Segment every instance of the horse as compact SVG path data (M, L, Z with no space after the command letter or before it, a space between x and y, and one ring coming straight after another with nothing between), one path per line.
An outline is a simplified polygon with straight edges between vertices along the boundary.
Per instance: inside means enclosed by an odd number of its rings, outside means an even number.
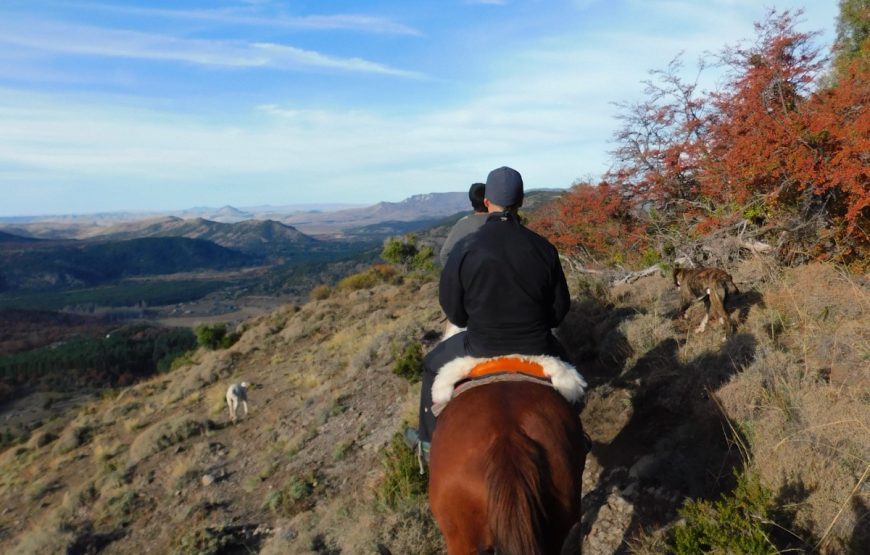
M469 389L450 400L439 416L432 440L429 471L429 502L432 513L444 537L449 555L496 553L503 555L540 555L580 553L581 485L588 445L578 413L562 395L549 385L524 381L497 381Z

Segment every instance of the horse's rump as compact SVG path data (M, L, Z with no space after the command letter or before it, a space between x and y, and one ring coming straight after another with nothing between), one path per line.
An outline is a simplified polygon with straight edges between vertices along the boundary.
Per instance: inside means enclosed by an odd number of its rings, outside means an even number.
M449 554L495 548L501 553L516 553L524 555L559 553L563 541L580 516L581 477L586 453L586 445L578 414L572 411L569 403L550 387L527 382L498 382L470 390L452 400L439 417L432 443L430 471L430 506L447 542Z

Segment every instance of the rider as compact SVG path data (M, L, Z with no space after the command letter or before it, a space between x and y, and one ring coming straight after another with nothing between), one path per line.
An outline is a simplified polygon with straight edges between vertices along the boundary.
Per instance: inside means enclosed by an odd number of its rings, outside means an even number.
M485 197L485 184L481 183L473 183L469 190L469 197L474 213L465 216L456 222L449 232L440 251L439 256L442 267L446 266L449 255L455 245L463 238L467 235L476 231L485 223L488 211L484 201Z
M465 237L454 247L440 276L439 293L440 304L451 323L468 329L441 342L424 358L419 417L419 431L409 427L405 432L406 443L415 448L419 447L426 455L436 420L431 411L431 388L438 370L446 363L460 356L489 357L513 354L532 355L548 354L569 361L565 350L551 332L563 319L569 310L570 296L556 248L544 238L522 225L517 214L524 197L522 176L513 168L501 167L490 172L485 185L485 204L488 210L486 222L478 231Z

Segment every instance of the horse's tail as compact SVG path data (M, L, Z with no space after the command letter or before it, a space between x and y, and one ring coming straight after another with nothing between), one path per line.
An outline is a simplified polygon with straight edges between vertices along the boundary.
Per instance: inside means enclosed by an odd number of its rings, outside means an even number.
M540 541L545 513L542 478L548 474L544 470L546 459L541 445L519 431L498 437L487 451L486 458L489 463L486 473L489 510L489 527L497 553L508 555L540 555L544 552Z

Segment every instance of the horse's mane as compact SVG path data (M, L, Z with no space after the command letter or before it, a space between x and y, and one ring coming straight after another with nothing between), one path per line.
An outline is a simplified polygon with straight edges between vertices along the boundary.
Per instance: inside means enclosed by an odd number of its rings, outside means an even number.
M506 461L505 464L489 465L486 472L490 507L489 526L498 553L524 555L541 555L545 551L539 540L546 515L545 502L540 493L546 489L548 478L545 453L540 445L519 429L497 437L488 449L485 461Z

